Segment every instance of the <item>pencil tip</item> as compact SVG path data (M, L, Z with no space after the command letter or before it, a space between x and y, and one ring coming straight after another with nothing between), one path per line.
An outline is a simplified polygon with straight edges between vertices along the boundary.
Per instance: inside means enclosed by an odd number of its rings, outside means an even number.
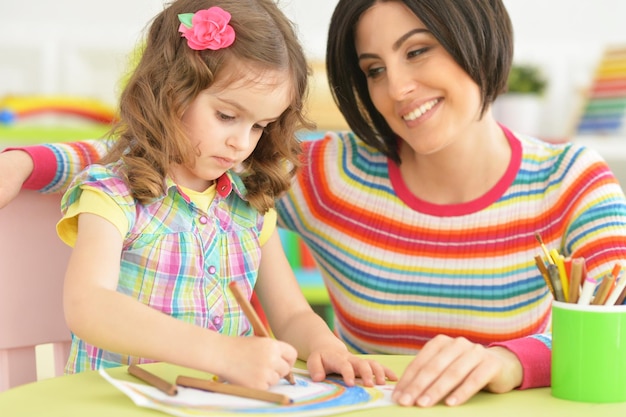
M535 232L535 237L537 241L541 244L543 244L543 242L541 236L538 232Z

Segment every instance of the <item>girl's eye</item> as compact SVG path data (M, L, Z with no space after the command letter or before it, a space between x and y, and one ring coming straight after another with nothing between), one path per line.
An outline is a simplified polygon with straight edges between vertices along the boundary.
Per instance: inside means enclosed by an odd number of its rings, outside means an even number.
M217 115L220 120L226 121L230 121L234 119L236 117L232 116L219 112L217 112Z
M268 126L263 126L259 124L254 124L253 127L254 130L258 130L264 132L267 127Z

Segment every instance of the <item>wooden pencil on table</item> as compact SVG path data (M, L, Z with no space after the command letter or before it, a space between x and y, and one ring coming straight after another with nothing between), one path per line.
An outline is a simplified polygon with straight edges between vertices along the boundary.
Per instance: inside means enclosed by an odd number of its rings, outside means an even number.
M232 281L229 285L229 288L251 324L256 335L263 337L270 337L270 334L268 330L262 322L248 299L242 293L236 282ZM284 377L292 386L296 383L292 372L290 372Z
M176 384L185 387L193 388L202 390L212 392L259 400L285 405L291 404L293 402L287 395L256 389L250 388L232 384L212 381L211 380L201 379L185 376L178 376L176 380Z
M133 364L128 367L128 373L132 375L154 387L158 389L164 393L170 396L176 395L178 391L176 386L136 365Z

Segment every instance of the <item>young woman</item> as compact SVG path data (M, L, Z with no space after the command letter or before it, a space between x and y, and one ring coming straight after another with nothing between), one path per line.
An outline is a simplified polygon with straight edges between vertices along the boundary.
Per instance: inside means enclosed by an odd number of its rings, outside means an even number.
M497 0L407 0L403 1L339 0L330 23L326 61L331 90L353 133L328 134L323 140L305 144L305 167L288 193L277 205L281 224L299 233L311 248L324 277L335 312L335 332L353 349L362 352L418 354L399 380L393 398L403 405L431 406L443 399L450 405L460 404L482 389L499 392L550 384L550 313L552 297L533 260L541 252L535 234L539 232L547 246L567 256L584 258L590 275L600 277L626 258L626 201L616 179L596 153L572 144L556 146L510 131L493 120L491 104L505 88L513 52L512 26L503 4Z

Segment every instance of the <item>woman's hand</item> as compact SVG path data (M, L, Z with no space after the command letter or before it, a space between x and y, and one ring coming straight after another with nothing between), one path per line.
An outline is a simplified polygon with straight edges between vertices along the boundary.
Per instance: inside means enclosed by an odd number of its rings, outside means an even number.
M327 374L333 373L340 374L343 378L344 382L349 386L355 386L355 377L361 377L364 386L370 387L374 385L384 385L387 379L392 381L396 381L397 377L394 372L375 361L358 357L345 350L330 349L326 350L316 350L307 358L307 366L312 380L318 382L326 378Z
M455 338L439 335L427 343L408 366L395 388L392 399L399 404L405 406L417 405L423 407L432 406L445 399L445 403L450 406L462 404L482 389L497 393L509 392L522 383L522 366L516 356L509 350L499 347L488 348L471 342L464 338Z
M19 193L24 182L29 176L33 169L33 162L31 158L26 152L16 150L0 153L0 208L4 207L10 203Z

